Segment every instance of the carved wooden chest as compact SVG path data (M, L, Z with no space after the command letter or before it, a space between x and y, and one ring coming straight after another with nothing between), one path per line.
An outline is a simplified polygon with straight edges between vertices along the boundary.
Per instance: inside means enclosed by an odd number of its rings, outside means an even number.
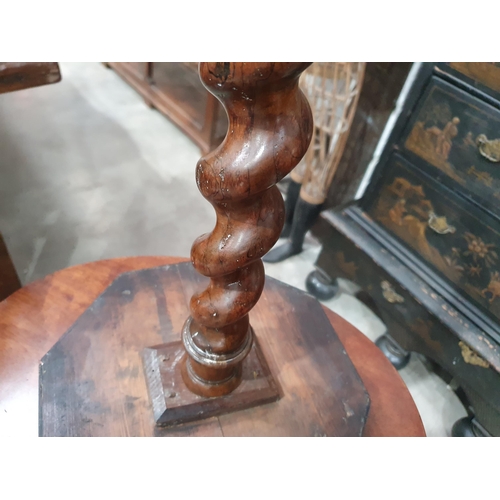
M421 65L363 197L346 209L323 212L320 223L324 245L316 263L317 271L308 277L308 288L315 295L324 296L335 290L334 278L343 277L356 282L363 290L357 295L378 314L387 326L388 334L377 343L397 367L404 366L410 352L419 353L456 391L469 413L469 418L454 425L453 435L500 435L500 63L430 63Z

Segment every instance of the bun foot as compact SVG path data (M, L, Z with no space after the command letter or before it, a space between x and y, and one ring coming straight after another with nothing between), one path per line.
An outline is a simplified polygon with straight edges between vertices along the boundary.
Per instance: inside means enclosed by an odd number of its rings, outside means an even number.
M451 431L452 437L492 437L477 421L474 417L464 417L464 418L457 420L453 426Z
M375 343L394 367L398 370L400 370L407 366L411 356L411 354L405 351L391 339L385 335L380 337L379 337Z
M472 424L472 417L465 417L455 422L452 428L452 437L476 437L476 434L474 432Z
M338 286L323 272L317 269L310 273L307 277L305 282L307 291L319 300L328 300L332 298L336 294L338 290Z

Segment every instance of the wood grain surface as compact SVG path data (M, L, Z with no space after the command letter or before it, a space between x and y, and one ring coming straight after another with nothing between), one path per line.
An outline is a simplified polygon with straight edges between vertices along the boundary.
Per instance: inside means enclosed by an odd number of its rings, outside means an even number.
M300 290L268 277L261 299L250 314L256 337L281 395L276 403L262 367L245 358L241 385L224 398L202 398L185 390L182 371L185 355L177 346L192 294L206 286L209 279L197 274L190 262L123 273L106 289L44 357L40 369L40 435L52 436L152 436L155 425L143 369L148 374L150 395L161 397L171 409L171 424L217 415L223 435L246 436L361 436L368 412L369 398L361 380L318 301ZM146 347L172 343L176 346L167 359L156 358L156 366L142 363L141 354ZM148 369L163 376L152 381ZM151 389L161 384L166 394ZM168 436L171 429L165 428L160 434Z
M60 82L61 76L58 63L54 62L0 62L0 94L40 86Z
M191 299L188 317L182 331L182 338L188 356L185 361L184 379L190 390L199 395L210 397L228 395L241 383L242 363L251 348L252 337L249 313L259 300L264 287L265 273L262 257L272 248L279 238L284 222L284 202L276 183L286 176L298 163L306 152L311 140L313 119L308 100L299 88L299 76L311 63L265 63L201 62L199 68L200 78L206 89L221 101L229 118L228 133L220 146L199 160L196 169L196 182L201 193L212 205L216 214L216 224L214 229L196 239L191 250L191 258L194 268L202 275L210 278L204 289L196 290Z
M38 435L38 369L40 360L79 317L117 276L125 272L182 262L186 259L166 257L134 257L94 262L59 271L24 287L0 303L0 436L24 437ZM364 430L364 436L424 436L425 432L416 407L402 379L374 344L351 325L333 312L325 308L326 313L363 381L371 399L370 411ZM221 436L222 430L216 418L172 429L171 435L193 436L202 435ZM223 417L229 419L231 415Z
M198 421L207 418L241 410L276 401L281 397L278 385L274 378L264 357L257 338L253 335L253 343L251 349L242 366L242 383L230 394L223 397L207 398L201 397L190 391L184 380L184 374L186 353L181 340L144 349L142 353L143 369L155 423L160 427L164 427ZM58 395L61 390L59 380L51 389L51 399L56 401L60 399ZM60 427L56 427L55 431L60 432ZM135 412L135 407L130 409ZM145 393L141 397L145 399Z

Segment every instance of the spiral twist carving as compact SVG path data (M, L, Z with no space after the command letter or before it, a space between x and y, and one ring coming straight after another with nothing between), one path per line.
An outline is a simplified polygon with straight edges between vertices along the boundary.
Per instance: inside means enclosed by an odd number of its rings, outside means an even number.
M193 392L209 397L227 394L236 388L241 379L241 364L252 347L253 335L248 314L258 301L264 287L265 275L261 259L273 246L279 237L284 221L284 204L276 183L291 171L306 153L312 134L312 117L308 101L298 87L299 75L310 63L200 63L200 76L205 87L221 101L228 115L229 125L225 140L216 150L201 158L196 167L196 179L199 190L216 210L216 226L212 232L201 236L194 242L191 253L192 263L198 272L210 278L209 287L192 297L190 305L191 315L183 327L183 341L188 355L183 370L184 381Z

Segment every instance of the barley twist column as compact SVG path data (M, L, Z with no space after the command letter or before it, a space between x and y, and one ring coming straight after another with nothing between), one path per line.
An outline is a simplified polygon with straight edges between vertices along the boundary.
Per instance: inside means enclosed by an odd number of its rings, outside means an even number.
M295 167L307 150L312 135L312 116L308 102L298 86L298 78L310 63L201 63L199 70L201 79L206 88L221 101L228 115L229 125L225 140L217 149L199 160L196 170L196 180L200 192L215 208L217 219L216 226L211 233L200 236L193 244L191 255L192 263L198 272L210 278L209 287L192 297L190 305L191 315L184 325L182 337L187 354L183 366L183 379L190 390L202 396L213 397L229 394L240 384L243 361L251 349L253 336L248 314L258 301L264 286L265 274L261 258L273 247L280 235L284 220L284 206L282 197L275 184Z

